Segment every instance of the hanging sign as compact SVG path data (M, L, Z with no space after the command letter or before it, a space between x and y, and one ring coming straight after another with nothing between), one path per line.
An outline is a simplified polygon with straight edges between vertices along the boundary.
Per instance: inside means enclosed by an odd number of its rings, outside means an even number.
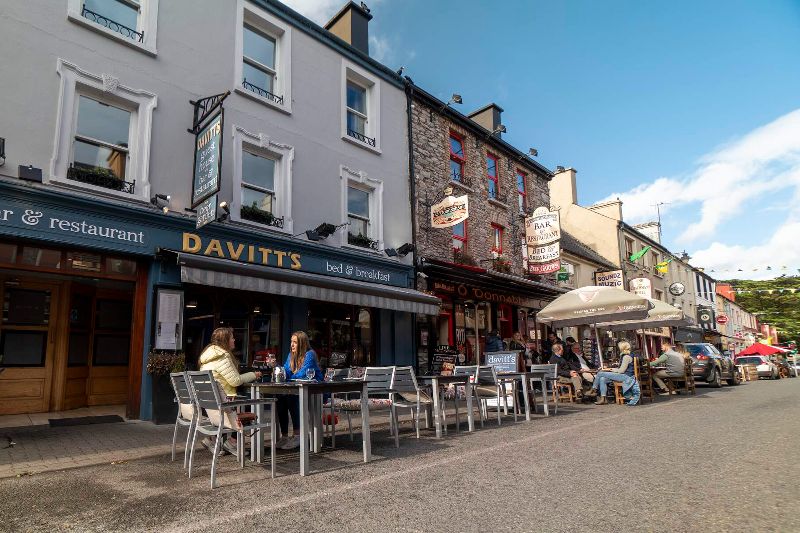
M629 284L629 288L630 292L643 297L652 298L652 287L650 279L646 278L635 278L630 280Z
M528 247L528 255L527 259L528 273L541 275L560 271L561 266L560 257L560 242L554 243L536 247Z
M435 228L444 228L451 227L460 223L467 219L469 215L468 202L468 196L464 195L459 197L447 196L440 202L431 206L431 225Z
M207 224L216 220L217 216L217 193L205 199L201 204L197 206L196 211L197 216L196 221L196 228L199 229Z
M619 288L624 288L623 274L623 270L613 270L615 271L597 272L595 274L595 286L601 286Z
M525 225L527 253L525 263L528 273L538 275L547 274L559 271L561 267L560 260L560 217L557 211L551 211L545 207L535 209L533 216L525 218Z
M221 158L223 119L223 113L221 109L196 135L192 197L192 208L196 207L210 196L216 194L220 189Z
M727 315L723 314L719 314L716 318L716 322L721 325L722 325L726 324L729 320Z

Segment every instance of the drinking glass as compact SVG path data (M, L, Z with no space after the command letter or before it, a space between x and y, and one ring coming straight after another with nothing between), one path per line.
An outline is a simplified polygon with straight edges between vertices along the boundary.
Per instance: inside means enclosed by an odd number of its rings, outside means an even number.
M307 379L312 380L314 379L315 375L315 370L313 369L307 369L306 371L306 375Z

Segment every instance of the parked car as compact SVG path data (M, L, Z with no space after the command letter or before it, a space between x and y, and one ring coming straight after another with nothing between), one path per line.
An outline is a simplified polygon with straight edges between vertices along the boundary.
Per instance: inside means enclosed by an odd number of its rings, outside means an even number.
M774 359L773 362L778 368L780 377L782 378L795 377L794 367L793 364L784 359Z
M734 361L738 365L750 364L756 366L759 378L779 379L779 369L767 356L755 355L750 355L748 356L743 356L739 357Z
M733 361L729 356L723 355L714 345L707 343L687 343L684 345L692 358L692 364L693 374L696 380L703 380L713 387L720 387L722 380L726 380L729 385L739 385L740 379Z

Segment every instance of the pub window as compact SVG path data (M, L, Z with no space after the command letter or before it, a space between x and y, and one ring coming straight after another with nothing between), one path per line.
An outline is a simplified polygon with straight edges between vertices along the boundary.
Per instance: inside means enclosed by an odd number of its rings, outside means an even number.
M632 239L626 238L625 239L625 243L626 257L625 259L629 261L631 259L629 259L633 254L634 241Z
M342 68L342 139L366 149L380 152L380 81L375 75L343 59Z
M327 303L316 302L309 305L308 333L311 345L317 354L322 368L330 367L339 368L353 366L365 367L376 363L372 309L367 308Z
M491 235L492 243L491 252L498 254L502 254L503 250L502 241L503 243L503 227L493 224L491 226Z
M464 182L464 170L466 162L466 159L464 151L463 138L451 131L449 139L450 161L450 179L459 182Z
M0 335L0 354L3 354L0 362L3 366L12 367L38 367L45 366L47 333L39 331L24 331L4 330Z
M245 23L243 31L243 78L242 83L243 87L271 100L282 100L282 98L275 94L276 62L276 39Z
M348 187L348 243L357 245L366 239L369 240L369 227L370 221L369 217L370 209L369 192L353 187Z
M466 220L452 226L452 244L454 253L465 253L467 250L467 224Z
M0 263L12 264L16 262L17 255L18 251L18 246L15 244L4 243L0 243Z
M105 258L105 265L106 273L112 274L127 275L131 276L136 274L137 265L135 261L126 259L114 258Z
M515 175L518 197L518 208L520 213L524 213L527 208L527 202L526 185L527 175L523 172L517 168Z
M158 0L68 0L68 17L71 21L84 26L96 32L152 55L156 55L156 46L158 11Z
M61 267L61 260L62 254L59 250L46 249L35 247L23 246L20 258L20 264L30 266L58 269Z
M240 215L242 219L248 220L269 225L274 218L273 212L275 207L275 160L244 151L242 151L242 160L241 210Z
M497 199L499 192L498 167L498 158L491 154L487 154L486 160L487 166L487 177L488 195L489 199Z
M68 252L66 262L67 268L78 271L89 272L101 272L102 268L102 259L100 255L88 253L76 252Z

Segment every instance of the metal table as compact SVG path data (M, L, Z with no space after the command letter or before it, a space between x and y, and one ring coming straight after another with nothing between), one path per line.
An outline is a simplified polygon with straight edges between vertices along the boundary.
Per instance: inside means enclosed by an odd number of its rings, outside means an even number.
M363 454L365 463L371 461L371 439L369 423L368 394L367 383L362 381L315 382L301 381L291 381L283 383L250 383L251 398L258 399L262 394L275 395L282 394L299 396L300 429L300 475L305 476L309 474L309 435L313 434L313 451L317 453L321 451L323 431L322 422L322 394L329 393L361 392ZM262 432L257 432L251 445L251 461L262 462L264 444ZM258 405L256 409L259 424L265 423L263 406ZM270 422L276 424L277 419Z
M442 430L441 409L444 407L440 405L439 385L451 384L465 384L465 389L468 419L468 431L474 432L474 415L472 405L472 384L469 379L468 375L440 375L423 375L417 376L417 380L431 383L436 436L438 438L442 438ZM456 410L457 408L457 393L456 395Z
M525 408L526 420L530 422L531 416L529 393L529 385L532 380L540 381L542 389L542 398L545 414L549 416L548 406L546 381L545 377L547 373L543 371L515 371L513 372L498 372L498 378L505 379L513 379L521 381L523 389L524 402Z

